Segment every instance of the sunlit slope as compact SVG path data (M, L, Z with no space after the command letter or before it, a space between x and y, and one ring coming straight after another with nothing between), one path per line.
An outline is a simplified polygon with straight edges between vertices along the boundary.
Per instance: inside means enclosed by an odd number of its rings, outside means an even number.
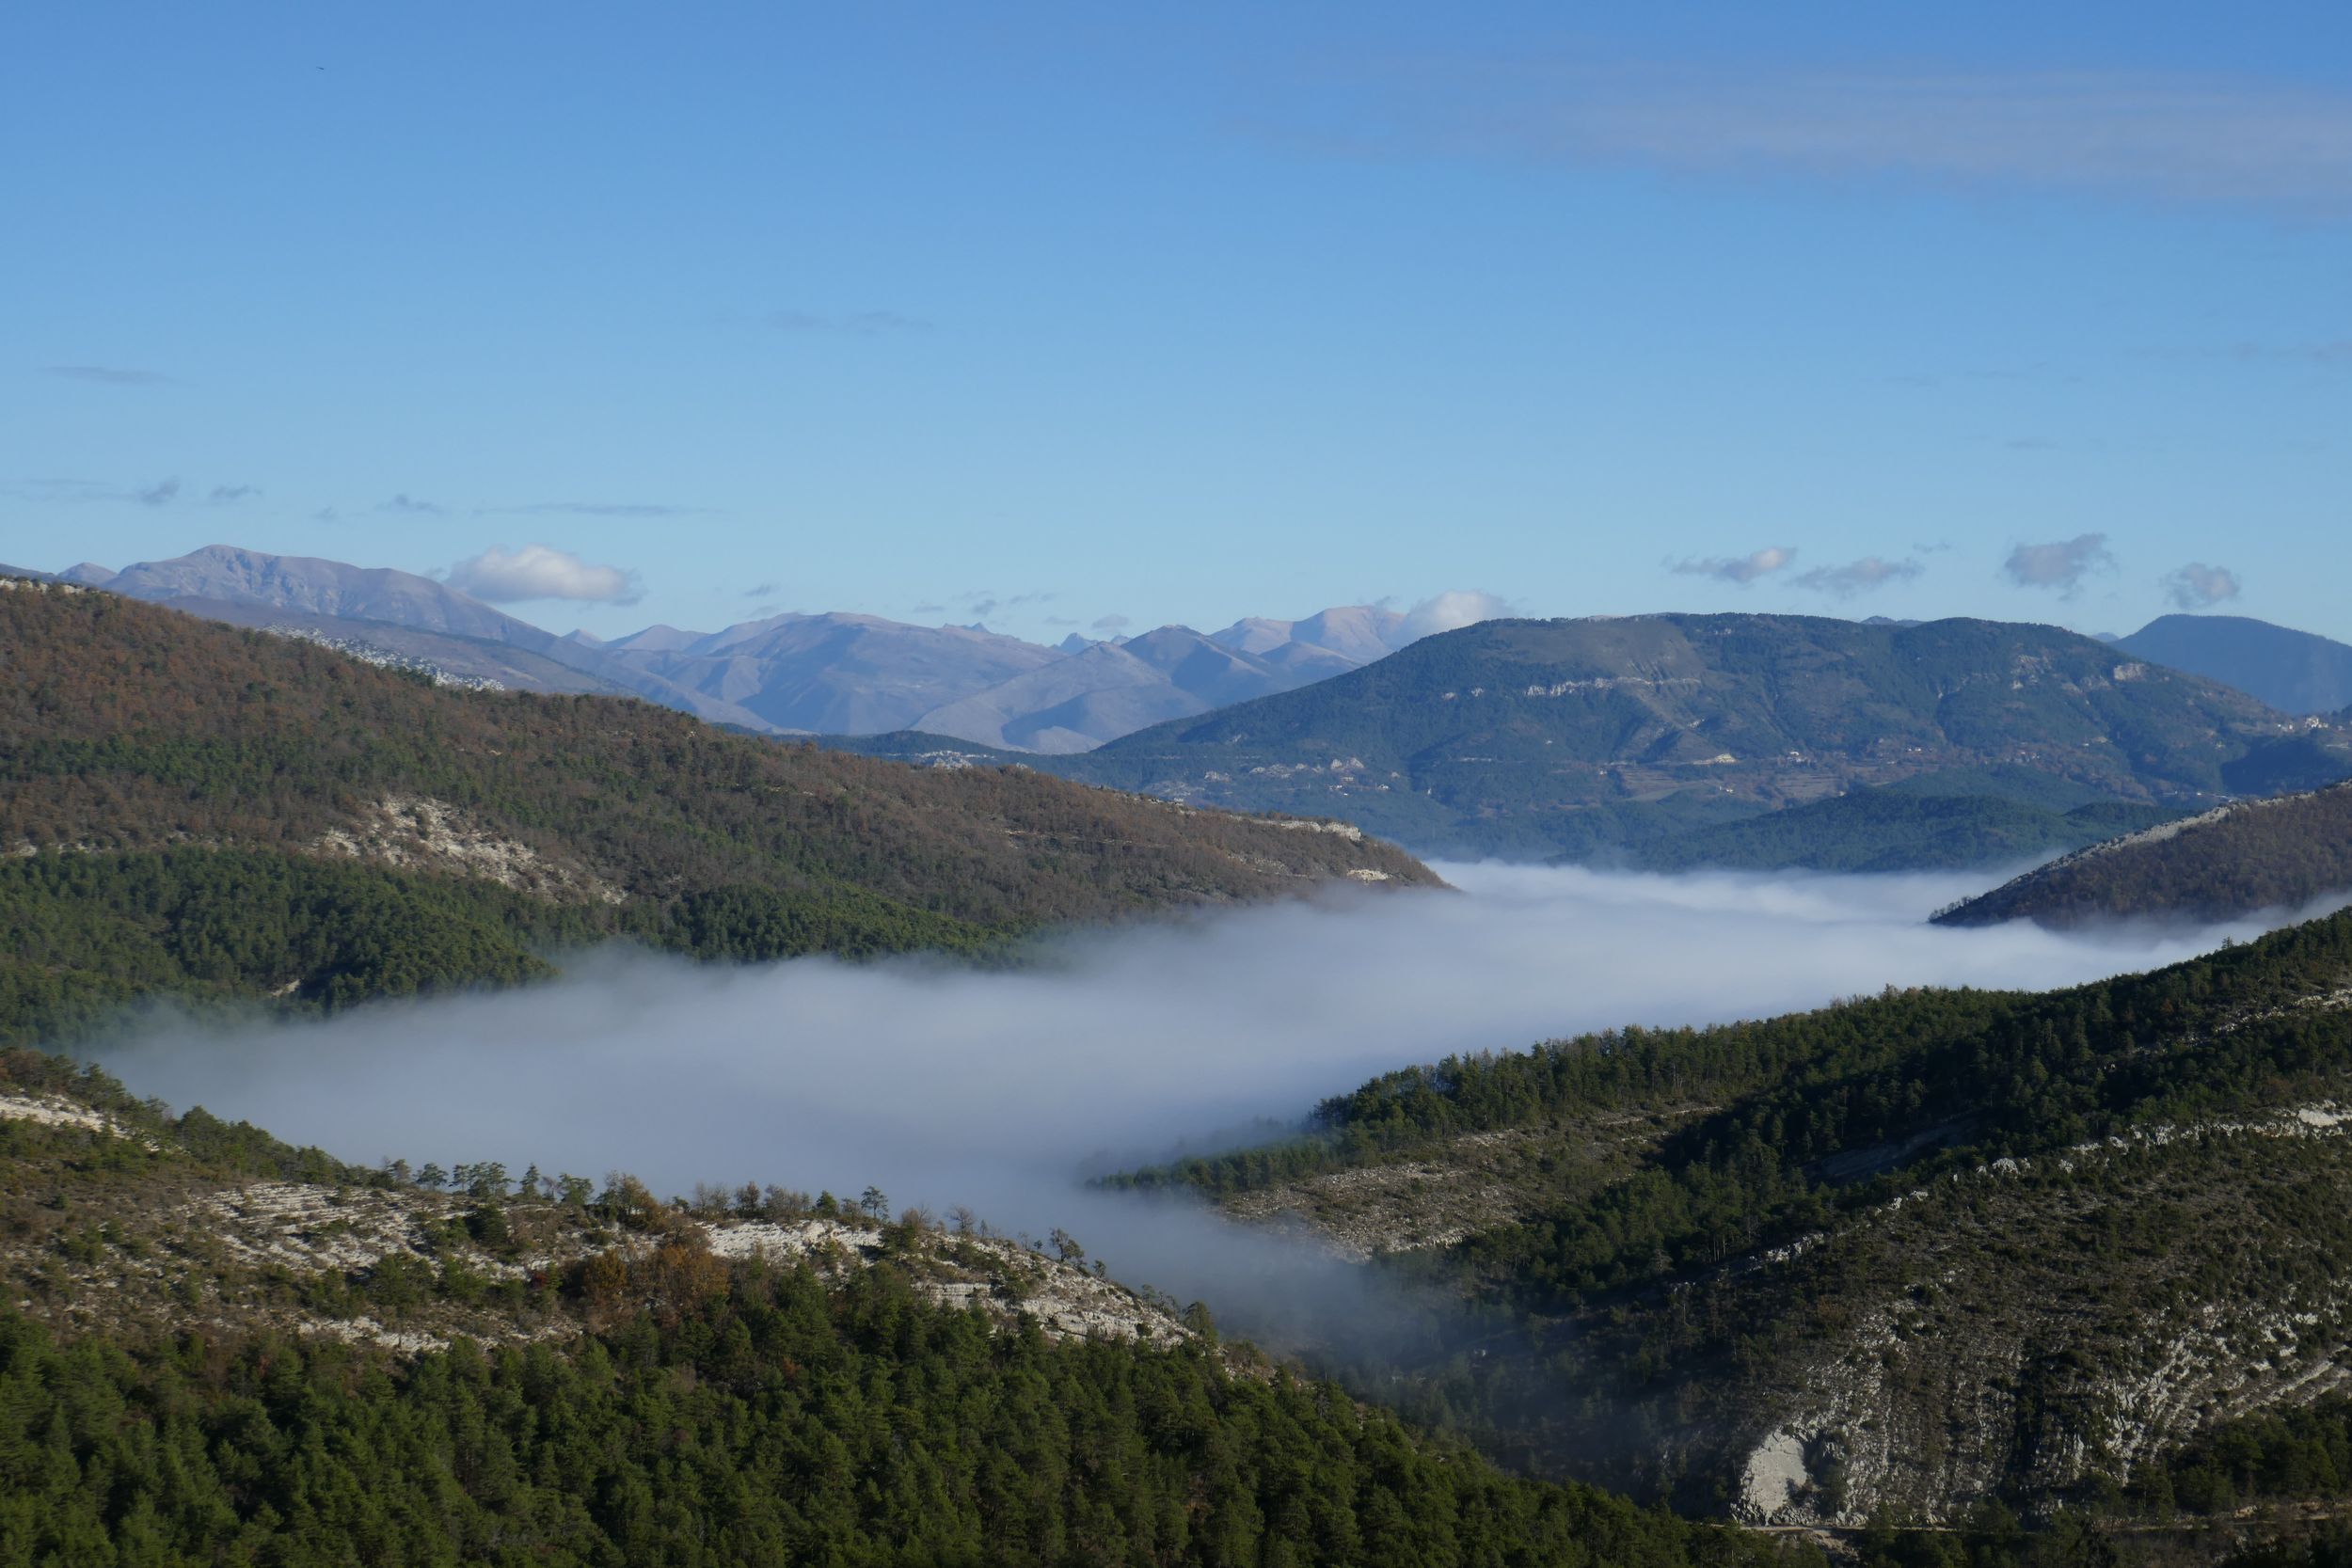
M1196 1187L1244 1218L1304 1226L1303 1238L1460 1300L1470 1328L1357 1374L1475 1430L1496 1450L1749 1517L1861 1522L1878 1512L1952 1520L1987 1498L2037 1508L2090 1497L2212 1423L2352 1384L2352 915L2145 974L2045 994L1910 990L1779 1020L1702 1030L1618 1032L1402 1071L1324 1103L1305 1137L1129 1179Z
M1009 770L922 768L735 736L634 700L452 691L314 646L223 626L116 596L12 580L0 596L0 845L12 852L0 865L0 1027L31 1028L83 1005L151 989L321 1001L533 973L545 944L621 933L702 955L731 957L977 945L1048 923L1277 895L1344 877L1393 887L1435 879L1411 858L1352 831L1234 818Z
M2352 783L2292 796L2240 802L2180 822L2114 838L2032 871L1936 916L1941 924L1979 927L2022 918L2057 929L2121 920L2212 922L2268 910L2291 910L2352 893Z
M1581 1568L1784 1562L1766 1544L1661 1516L1588 1489L1512 1479L1461 1448L1216 1342L1210 1320L977 1227L950 1230L922 1212L758 1187L666 1203L626 1178L516 1189L512 1172L479 1164L420 1186L403 1170L363 1171L195 1113L177 1120L51 1058L0 1055L0 1552L28 1564L168 1562L609 1564L1491 1562Z
M1126 736L1062 768L1072 776L1210 804L1336 814L1386 835L1436 850L1591 856L1633 850L1668 833L1924 774L2007 767L2065 780L2117 800L2196 803L2234 792L2233 765L2290 730L2286 718L2219 684L2137 660L2059 628L1958 619L1905 627L1795 616L1657 615L1562 621L1494 621L1425 640L1368 667L1305 689Z

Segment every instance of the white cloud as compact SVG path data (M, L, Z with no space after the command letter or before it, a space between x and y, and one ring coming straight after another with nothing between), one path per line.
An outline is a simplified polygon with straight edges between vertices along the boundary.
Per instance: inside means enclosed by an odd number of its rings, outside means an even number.
M1709 577L1737 584L1744 585L1785 569L1794 562L1797 552L1793 546L1767 546L1743 557L1728 558L1687 558L1670 567L1676 574Z
M2185 610L2195 610L2237 598L2241 591L2241 582L2229 568L2192 562L2183 566L2162 580L2172 604Z
M1851 597L1895 581L1915 579L1923 574L1924 565L1916 560L1890 561L1871 555L1838 567L1816 567L1792 579L1797 586L1843 597Z
M2015 546L2002 569L2013 584L2023 587L2052 588L2070 597L2087 575L2097 570L2112 570L2116 561L2106 546L2106 534L2090 531L2066 541Z
M538 599L556 599L619 604L634 603L643 594L634 574L612 566L593 564L569 552L538 543L516 548L494 546L448 569L449 585L485 602L501 603Z
M1406 614L1402 629L1405 639L1414 640L1456 629L1487 620L1510 616L1515 612L1511 604L1498 595L1476 590L1454 590L1441 593L1415 604Z

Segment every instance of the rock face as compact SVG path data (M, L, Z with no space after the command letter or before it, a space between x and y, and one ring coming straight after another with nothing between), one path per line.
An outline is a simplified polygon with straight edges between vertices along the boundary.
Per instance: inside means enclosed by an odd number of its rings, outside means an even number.
M2280 1403L2305 1402L2352 1385L2352 1284L2341 1273L2345 1239L2338 1223L2301 1236L2265 1236L2310 1205L2352 1201L2352 1160L2341 1104L2323 1101L2265 1116L2156 1127L2041 1160L2004 1160L1919 1190L1772 1269L1776 1276L1740 1289L1746 1302L1802 1304L1824 1279L1866 1274L1884 1281L1867 1295L1840 1295L1836 1327L1809 1324L1774 1374L1715 1403L1738 1441L1714 1450L1711 1461L1738 1481L1740 1513L1756 1522L1858 1525L1881 1510L1947 1520L1996 1495L2064 1496L2094 1474L2123 1480L2157 1451L2213 1423Z

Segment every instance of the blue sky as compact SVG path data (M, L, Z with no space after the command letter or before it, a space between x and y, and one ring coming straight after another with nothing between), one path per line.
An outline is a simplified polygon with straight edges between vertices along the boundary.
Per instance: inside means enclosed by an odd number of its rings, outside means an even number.
M1272 7L529 6L19 8L0 52L0 561L39 567L158 558L220 541L590 596L511 602L526 619L612 634L654 621L709 627L777 608L970 621L1041 638L1483 589L1534 615L1729 608L1911 616L1971 613L2126 631L2180 600L2352 637L2352 16L2340 6L1793 4L1766 7ZM485 572L483 552L537 546L521 568Z

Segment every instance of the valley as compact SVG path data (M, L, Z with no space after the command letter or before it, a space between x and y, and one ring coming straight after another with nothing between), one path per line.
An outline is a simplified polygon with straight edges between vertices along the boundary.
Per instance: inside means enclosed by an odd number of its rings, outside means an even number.
M2347 1380L2345 1011L2352 959L2341 920L2264 934L2335 885L2336 789L2196 811L2231 765L2180 760L2321 733L2186 677L2154 701L2069 676L2043 697L2020 674L1998 723L2188 725L2155 759L2058 772L1983 740L1895 763L1796 753L1712 787L1787 799L1647 841L1675 874L1415 860L1338 816L1237 816L1208 800L1119 794L936 736L845 752L729 734L622 697L526 692L312 638L221 626L69 582L22 580L0 599L8 655L6 1030L16 1042L75 1048L183 1117L38 1052L10 1056L0 1259L32 1343L211 1338L425 1367L480 1353L576 1355L598 1336L779 1305L936 1315L1060 1354L1122 1352L1238 1390L1320 1377L1427 1452L1475 1455L1450 1529L1625 1497L1713 1524L1652 1544L1660 1551L1887 1553L1990 1528L1991 1511L2160 1555L2216 1528L2196 1444L2255 1423L2329 1418ZM2073 852L1989 892L1981 863ZM2285 892L2204 896L2221 864ZM1808 800L1791 768L1835 768L1839 785Z
M2343 587L2352 16L2337 8L1917 7L16 7L0 64L9 244L0 257L0 1568L2352 1568L2352 622Z

